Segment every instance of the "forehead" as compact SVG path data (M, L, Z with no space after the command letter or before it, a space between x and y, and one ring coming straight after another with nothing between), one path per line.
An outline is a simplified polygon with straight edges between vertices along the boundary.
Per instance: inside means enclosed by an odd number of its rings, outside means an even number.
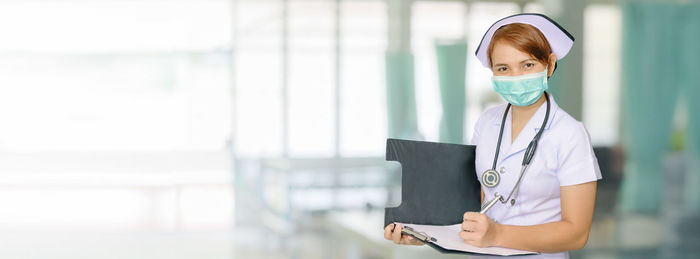
M514 47L510 44L500 41L495 43L493 47L492 58L492 64L498 64L502 63L509 64L513 64L518 63L524 60L534 58L530 54L519 50Z

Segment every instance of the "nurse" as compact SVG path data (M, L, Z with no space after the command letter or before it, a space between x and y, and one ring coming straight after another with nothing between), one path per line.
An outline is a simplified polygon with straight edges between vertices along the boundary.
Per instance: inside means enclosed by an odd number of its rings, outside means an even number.
M593 215L597 181L602 178L589 136L583 124L572 117L557 105L553 97L544 91L548 89L547 81L554 73L557 61L565 56L573 45L574 38L552 19L540 14L518 14L501 19L491 26L482 39L476 55L483 65L493 71L493 88L509 103L488 109L477 119L471 143L476 146L476 172L482 188L482 203L496 199L494 206L484 214L477 212L466 212L463 216L462 231L458 234L466 243L481 247L495 246L535 251L541 254L523 258L568 258L568 251L583 248L587 242ZM409 236L401 235L401 226L388 225L384 237L400 244L421 244ZM524 159L529 150L533 151L530 161ZM528 148L534 141L536 148ZM526 160L527 165L521 173Z

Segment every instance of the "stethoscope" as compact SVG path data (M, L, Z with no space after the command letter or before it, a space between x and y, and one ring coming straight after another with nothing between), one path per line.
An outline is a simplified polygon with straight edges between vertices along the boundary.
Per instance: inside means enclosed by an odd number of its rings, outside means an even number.
M548 120L550 111L550 104L547 92L544 92L547 105L545 118L538 132L528 145L524 155L522 165L519 176L516 183L507 198L505 198L496 192L494 195L495 197L481 207L481 212L482 214L489 210L497 201L501 201L504 205L509 199L512 207L515 203L515 199L518 195L519 187L525 171L528 167L536 151L538 142ZM492 169L486 170L482 176L482 182L486 187L491 188L496 187L500 181L500 175L495 169L497 164L506 118L511 105L512 104L508 104L503 115L499 136L493 162Z

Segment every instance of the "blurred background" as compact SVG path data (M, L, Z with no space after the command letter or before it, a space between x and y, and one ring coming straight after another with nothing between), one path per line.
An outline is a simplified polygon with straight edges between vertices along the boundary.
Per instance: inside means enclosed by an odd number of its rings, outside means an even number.
M427 247L398 246L383 239L383 208L400 204L400 165L383 159L387 137L468 144L477 118L485 108L504 102L491 90L490 73L472 55L488 26L502 17L521 12L542 12L562 24L577 40L572 50L560 63L550 85L553 96L566 111L586 125L602 170L592 231L586 248L571 252L571 258L697 258L700 254L700 107L700 52L700 1L688 0L579 0L487 1L460 0L0 0L0 245L0 258L466 258L442 255Z

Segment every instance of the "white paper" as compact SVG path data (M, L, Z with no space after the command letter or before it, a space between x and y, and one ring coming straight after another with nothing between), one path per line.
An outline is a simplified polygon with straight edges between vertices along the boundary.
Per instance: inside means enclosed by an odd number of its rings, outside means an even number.
M488 247L482 248L470 245L466 243L460 238L459 234L461 230L461 224L442 226L429 225L407 224L402 225L412 228L416 232L427 235L438 240L432 243L436 244L446 249L460 251L484 254L501 255L507 256L508 255L513 255L536 254L535 252L499 247Z

